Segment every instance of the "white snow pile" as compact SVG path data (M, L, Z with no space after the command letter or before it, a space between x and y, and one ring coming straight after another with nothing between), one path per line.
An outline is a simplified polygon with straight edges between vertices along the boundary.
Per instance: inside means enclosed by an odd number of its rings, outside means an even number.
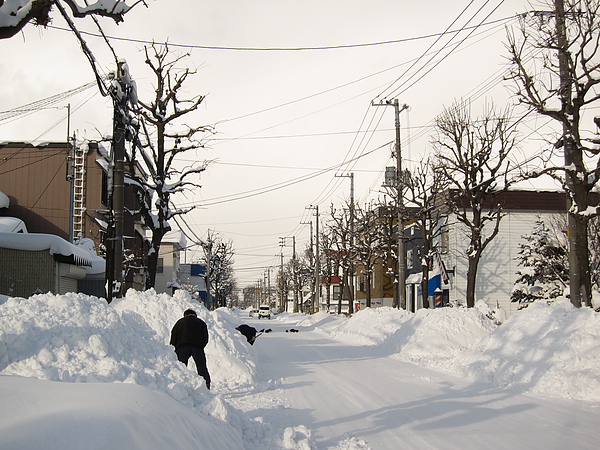
M478 380L488 380L501 387L515 386L532 395L590 401L600 401L600 314L589 308L576 309L566 298L548 305L540 302L536 302L515 314L496 330L476 342L466 351L457 356L448 368L459 375Z
M234 329L239 324L232 316L232 312L224 308L218 310L212 313L191 300L189 294L183 290L178 290L173 297L166 294L156 294L154 290L144 292L129 290L125 298L115 300L111 306L122 315L126 313L134 313L155 331L159 340L165 344L169 344L171 327L182 316L182 312L188 308L194 309L200 318L205 321L210 331L210 338L209 343L205 350L207 357L209 371L215 380L215 387L233 389L239 386L246 386L254 383L255 371L255 365L248 352L248 347L240 337L240 333ZM192 358L189 365L195 370ZM166 307L161 308L157 307L157 303ZM173 348L169 347L172 353Z
M221 309L210 312L180 290L174 297L152 291L132 291L109 305L102 299L79 294L37 295L27 299L0 297L0 399L0 449L42 448L53 450L142 448L147 450L207 448L230 449L311 449L311 431L303 425L269 424L258 414L248 414L231 406L222 396L266 395L264 401L277 403L272 389L257 377L256 350L235 330L242 318L238 310ZM344 343L372 347L374 351L475 381L489 382L533 395L596 402L600 401L600 314L589 308L576 309L565 299L549 304L535 303L503 322L482 303L476 308L444 308L413 313L390 308L366 309L348 318L321 313L310 316L283 313L274 320L327 334ZM208 391L191 362L188 368L178 362L169 341L171 328L186 308L193 308L208 325L211 338L206 350L213 391ZM338 448L361 448L361 442L343 441Z
M332 331L332 335L345 340L348 339L357 344L362 345L379 345L383 343L392 335L396 333L403 324L413 317L413 314L404 310L387 307L380 308L368 308L356 314L349 320Z
M226 311L209 312L183 292L173 297L151 291L142 292L129 291L126 297L108 305L105 300L80 294L52 295L35 295L28 299L8 298L0 306L0 396L10 409L0 407L0 448L40 448L39 433L22 434L25 430L40 426L58 439L55 447L44 445L46 449L136 448L153 449L176 448L198 448L199 442L207 448L264 448L284 439L284 429L279 436L264 424L252 420L206 389L191 360L189 369L178 361L172 347L168 345L171 327L187 308L193 308L209 327L211 339L206 349L209 370L216 390L244 387L251 391L254 375L253 350L235 328ZM124 438L119 445L111 445L103 441L91 445L85 435L101 437L111 427L111 435ZM21 376L45 381L28 380L26 384L15 385ZM133 398L133 404L123 407L126 398ZM16 404L22 405L17 414L12 407ZM138 437L142 425L144 438ZM141 387L150 388L140 394ZM7 403L11 394L15 400ZM115 397L105 402L107 395Z
M566 298L549 304L538 302L514 314L500 326L495 318L501 313L489 310L482 301L471 309L461 308L423 309L413 314L389 308L364 309L335 327L328 327L326 331L340 340L383 348L397 358L477 381L489 381L501 387L514 387L530 395L586 401L600 401L600 314L589 308L575 309Z

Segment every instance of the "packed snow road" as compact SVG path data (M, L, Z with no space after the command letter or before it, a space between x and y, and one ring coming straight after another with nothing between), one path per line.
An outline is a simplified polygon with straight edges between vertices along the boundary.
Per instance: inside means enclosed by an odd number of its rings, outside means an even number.
M258 329L271 328L271 332L259 336L254 346L257 360L258 384L253 392L236 392L224 395L228 401L251 416L281 428L295 427L294 442L301 442L303 433L307 434L307 442L317 445L319 449L335 448L358 449L362 448L383 449L413 448L424 449L474 449L491 448L532 449L597 448L597 424L600 420L600 411L593 405L561 400L545 400L520 394L517 389L503 389L487 384L470 382L399 360L380 347L351 345L334 339L318 328L277 319L271 320L241 319Z

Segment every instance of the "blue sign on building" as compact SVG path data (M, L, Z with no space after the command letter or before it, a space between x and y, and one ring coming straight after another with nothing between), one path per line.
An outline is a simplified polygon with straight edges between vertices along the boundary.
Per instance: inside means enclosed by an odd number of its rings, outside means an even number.
M206 266L203 264L191 264L191 271L190 275L193 276L206 276Z

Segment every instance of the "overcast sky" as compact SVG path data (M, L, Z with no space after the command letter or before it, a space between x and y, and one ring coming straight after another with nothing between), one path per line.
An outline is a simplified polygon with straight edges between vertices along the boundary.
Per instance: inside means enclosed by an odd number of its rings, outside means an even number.
M469 99L475 112L491 100L502 107L514 101L501 77L506 70L506 27L517 26L515 15L531 9L526 0L467 1L321 0L286 1L276 0L241 1L150 0L148 8L137 6L118 27L108 19L100 22L118 56L127 60L143 100L152 97L152 75L143 63L144 42L169 42L174 50L192 53L185 65L198 69L185 88L191 95L206 94L206 101L193 116L186 117L186 123L214 125L216 133L196 158L214 161L202 176L202 188L176 200L181 204L198 206L185 220L196 235L204 238L209 228L234 244L237 276L240 287L256 283L270 266L279 266L279 238L295 236L299 252L310 240L311 204L327 214L331 204L341 207L350 194L350 178L339 176L354 173L356 201L362 204L380 195L384 167L394 165L391 154L394 131L393 107L373 107L370 102L396 98L411 108L401 113L403 161L409 169L430 152L431 121L456 99ZM93 81L93 73L74 36L55 12L53 25L46 29L28 25L23 33L0 42L0 112L74 89ZM67 132L66 105L71 104L70 130L80 139L94 139L111 134L112 104L93 86L73 96L61 98L53 107L17 119L0 120L0 141L64 141ZM114 69L114 59L102 39L85 35L104 74ZM75 21L81 30L98 33L91 19ZM542 119L530 119L523 129L524 135L539 126ZM187 262L201 255L196 247L187 252ZM532 134L527 147L533 149L541 143ZM284 248L286 260L292 248Z

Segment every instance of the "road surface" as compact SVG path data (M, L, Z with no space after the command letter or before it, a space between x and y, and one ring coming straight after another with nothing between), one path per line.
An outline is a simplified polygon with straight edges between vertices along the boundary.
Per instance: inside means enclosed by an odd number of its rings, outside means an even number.
M559 400L545 400L520 394L517 389L502 389L489 384L468 381L402 361L388 354L380 347L355 346L335 340L315 326L301 326L276 318L272 320L244 319L249 324L259 329L267 327L273 331L258 338L254 346L257 359L258 383L254 391L232 393L226 396L231 403L253 417L282 428L303 425L311 431L311 443L315 448L437 449L597 449L600 441L600 409L598 405Z

